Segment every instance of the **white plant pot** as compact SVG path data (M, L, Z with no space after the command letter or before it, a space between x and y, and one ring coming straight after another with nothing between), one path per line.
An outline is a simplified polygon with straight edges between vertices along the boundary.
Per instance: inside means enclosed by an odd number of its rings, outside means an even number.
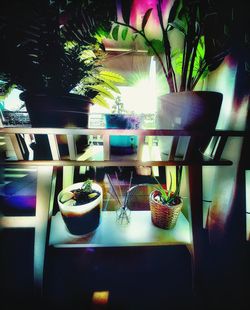
M101 194L94 200L88 203L75 206L65 204L61 202L61 198L65 193L81 188L83 183L81 182L79 183L75 183L68 187L64 189L59 193L57 198L59 209L61 213L66 226L69 232L75 235L84 235L93 231L99 226L101 218L101 214L103 199L103 193L102 188L99 184L95 183L92 184L92 188Z

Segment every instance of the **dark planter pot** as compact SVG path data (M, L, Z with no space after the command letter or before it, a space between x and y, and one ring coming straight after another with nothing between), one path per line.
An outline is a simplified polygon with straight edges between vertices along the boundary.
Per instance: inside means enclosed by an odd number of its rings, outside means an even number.
M138 144L138 137L133 135L131 136L111 136L110 139L110 150L111 154L120 155L132 154L136 153ZM105 115L106 123L106 128L113 129L138 129L140 124L140 116L121 114L107 114Z
M193 145L192 154L196 155L204 150L207 146L210 140L209 133L215 129L218 119L222 102L223 95L221 93L209 91L189 91L185 92L180 92L167 94L159 98L156 116L156 125L158 129L169 129L192 130L206 133L208 138L195 138ZM159 138L162 160L169 154L170 141L171 137L163 137ZM185 151L188 141L188 137L183 137L179 139L176 155L182 157Z
M29 115L32 127L53 128L73 128L77 127L84 128L88 128L88 118L89 108L91 104L88 98L78 95L70 94L59 96L43 94L35 94L27 92L20 93L20 99L24 101ZM47 137L43 135L36 135L35 159L52 159ZM88 140L87 136L81 136L77 141L77 151L82 152L87 145ZM62 156L68 154L67 145L62 143L59 146L60 153Z

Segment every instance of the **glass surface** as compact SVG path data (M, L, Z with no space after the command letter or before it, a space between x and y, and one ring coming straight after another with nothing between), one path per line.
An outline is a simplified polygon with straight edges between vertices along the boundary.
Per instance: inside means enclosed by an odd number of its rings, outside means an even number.
M37 176L37 169L34 167L28 167L24 168L18 167L1 167L1 173L2 177L0 187L0 197L1 201L0 206L0 211L3 215L8 216L31 216L35 215L36 207L36 198Z

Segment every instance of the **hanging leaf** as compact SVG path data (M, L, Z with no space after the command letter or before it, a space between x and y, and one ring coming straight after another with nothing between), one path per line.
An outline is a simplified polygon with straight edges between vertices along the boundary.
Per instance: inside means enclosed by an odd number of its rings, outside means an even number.
M126 81L124 77L117 73L108 71L101 71L100 73L100 77L101 77L116 83L124 84Z
M127 36L128 31L128 27L127 27L122 30L122 34L121 35L123 40L125 40Z
M96 104L101 106L105 108L109 108L109 104L107 102L101 95L98 95L96 96L92 99L91 100L93 104Z
M122 16L125 23L129 24L131 13L132 12L132 8L133 0L121 0L117 2L120 3L121 10L122 12Z
M161 40L154 39L150 41L151 45L152 46L148 45L148 51L149 55L155 55L155 51L159 54L164 52L164 48L163 43Z
M90 85L89 88L99 92L100 95L103 96L108 97L106 98L114 99L114 97L110 91L106 89L106 87L102 85L98 84L100 85Z
M116 93L120 94L120 91L115 84L111 81L103 77L99 76L97 79L101 80L105 85L107 87Z
M113 28L112 32L112 36L114 40L118 41L118 35L119 29L119 25L117 25Z
M149 8L151 9L148 9L143 17L142 22L142 31L144 31L146 25L153 9L154 8Z

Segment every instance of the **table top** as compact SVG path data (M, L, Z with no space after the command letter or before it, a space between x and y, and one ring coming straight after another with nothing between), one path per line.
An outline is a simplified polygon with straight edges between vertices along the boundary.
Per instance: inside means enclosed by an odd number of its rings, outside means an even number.
M76 236L71 234L67 229L60 212L57 212L51 219L51 225L49 243L50 246L59 247L101 247L124 246L141 246L187 244L191 244L190 228L189 223L184 215L181 213L174 228L170 230L164 230L153 225L151 221L151 211L131 211L129 224L120 224L117 220L117 211L103 211L101 215L101 221L99 227L93 232L84 236Z

